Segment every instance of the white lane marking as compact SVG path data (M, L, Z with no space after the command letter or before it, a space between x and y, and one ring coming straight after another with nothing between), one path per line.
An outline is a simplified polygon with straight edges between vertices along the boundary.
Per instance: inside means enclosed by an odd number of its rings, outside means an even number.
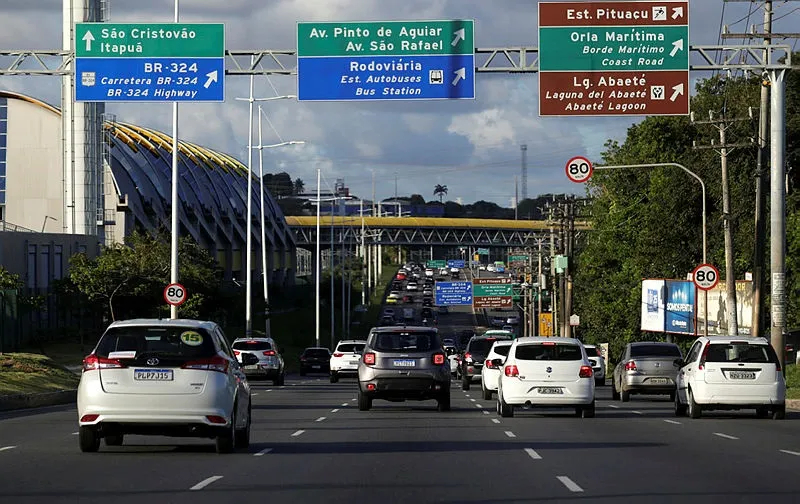
M531 458L535 460L539 460L543 458L536 452L536 451L531 448L525 448L524 450Z
M673 420L668 419L664 419L664 422L671 423L669 424L681 425L681 422Z
M253 392L255 393L251 393L251 396L257 396L258 394L258 392Z
M505 431L505 434L510 438L514 438L517 436L511 431Z
M291 434L292 437L296 437L299 436L305 432L305 430L299 430Z
M492 420L493 423L499 424L501 420L494 418Z
M340 406L345 407L349 405L349 403L344 403Z
M254 456L259 457L264 455L272 451L274 449L270 448L265 448L259 452L254 454Z
M270 392L274 390L272 389L269 389L265 390L265 392Z
M470 394L465 394L466 397L470 397Z
M79 432L74 432L70 435L79 435Z
M203 480L190 488L190 490L200 490L204 488L214 482L224 477L220 475L215 475L217 476L212 476Z
M609 404L608 407L611 408L615 409L619 409L619 406L614 404Z
M355 401L358 399L356 398L352 398L351 401Z
M800 452L793 451L789 450L785 450L781 449L780 452L796 456L800 456Z
M10 450L16 448L16 446L14 445L12 446L10 446L0 447L0 452Z
M480 404L476 404L474 405L478 408L482 408L484 407Z
M733 440L737 440L740 438L722 433L719 433L715 432L713 434L719 437L720 437Z
M325 420L326 418L327 417L323 416L318 418L314 421L316 422L320 422Z
M485 409L482 413L486 415L489 415L490 413L490 412L486 410Z
M643 413L641 411L633 410L632 409L631 413L639 415L643 415Z
M339 411L339 408L334 408L336 409L332 409L331 412L331 413L335 413Z
M472 402L476 402L476 399L472 398L469 400Z
M584 492L584 490L567 476L557 476L557 479L570 491L575 493Z

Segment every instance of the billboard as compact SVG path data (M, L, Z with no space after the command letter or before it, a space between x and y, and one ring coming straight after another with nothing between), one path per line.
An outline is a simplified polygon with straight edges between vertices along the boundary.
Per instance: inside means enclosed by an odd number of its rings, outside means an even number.
M665 299L666 281L662 279L644 279L642 283L641 322L641 331L665 332Z
M718 334L726 335L728 331L727 312L728 299L725 281L720 280L717 286L707 292L708 304L708 331L709 335ZM752 319L754 294L752 281L736 281L737 315L739 334L749 334L752 329ZM697 297L697 332L702 334L704 327L705 305L705 296L700 292Z
M695 335L695 309L696 287L692 281L674 280L666 280L665 319L665 332L691 335Z

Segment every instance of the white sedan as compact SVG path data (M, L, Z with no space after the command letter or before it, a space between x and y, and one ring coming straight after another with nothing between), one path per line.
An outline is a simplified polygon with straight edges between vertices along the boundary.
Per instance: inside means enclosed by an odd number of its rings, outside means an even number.
M488 354L481 372L481 380L482 396L484 400L491 400L492 394L496 392L498 388L498 382L501 372L502 365L496 365L496 360L504 360L508 354L513 341L509 340L497 340L492 346Z
M580 341L570 338L554 338L525 337L514 340L504 365L500 359L496 359L492 364L504 366L498 382L497 412L503 417L513 417L515 407L574 407L577 416L588 418L595 416L595 385L592 368L583 346Z

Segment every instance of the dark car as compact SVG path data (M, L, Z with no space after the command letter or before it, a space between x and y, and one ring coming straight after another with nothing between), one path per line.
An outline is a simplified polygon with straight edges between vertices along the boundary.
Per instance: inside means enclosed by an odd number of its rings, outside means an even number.
M330 363L331 353L328 348L320 347L310 347L305 349L300 358L300 375L303 376L310 372L330 373Z
M396 328L372 328L358 368L358 377L359 381L358 402L359 410L364 411L371 409L373 399L381 399L393 402L402 402L406 400L437 400L439 411L450 411L450 365L436 329L424 327L410 327Z
M433 306L433 302L432 298L428 297L424 297L426 298L423 298L422 305L424 307L431 307Z
M496 335L498 336L475 336L470 339L461 360L460 368L460 372L462 383L462 390L469 390L471 382L480 380L484 363L494 342L498 340L513 340L511 334L508 337Z
M408 295L404 295L402 299L403 303L408 304L410 304L414 302L414 300L412 296L407 294Z

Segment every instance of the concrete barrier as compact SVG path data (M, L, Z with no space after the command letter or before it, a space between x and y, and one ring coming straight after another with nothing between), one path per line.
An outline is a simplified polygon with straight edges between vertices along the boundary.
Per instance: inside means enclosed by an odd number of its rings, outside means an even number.
M6 395L0 397L0 411L5 411L29 408L36 408L40 407L76 403L77 397L77 389L43 393Z

